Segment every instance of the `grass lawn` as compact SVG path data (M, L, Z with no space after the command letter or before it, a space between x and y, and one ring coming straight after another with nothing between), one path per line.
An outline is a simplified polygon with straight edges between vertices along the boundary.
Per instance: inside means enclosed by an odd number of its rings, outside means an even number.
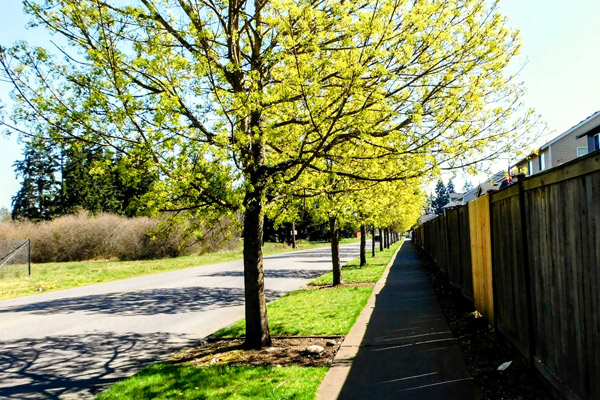
M287 366L279 367L263 366L259 367L245 366L212 366L200 368L188 365L158 364L144 369L134 376L114 385L97 398L101 400L116 399L172 399L176 398L193 399L314 399L318 388L328 369L324 368ZM343 335L347 334L365 305L373 289L373 286L344 286L330 288L298 290L268 304L268 316L271 335L299 336L322 335ZM369 257L370 267L362 268L363 272L355 272L355 279L367 279L371 282L378 280L401 241L373 258ZM244 334L244 319L235 324L216 333L216 337L238 337ZM344 269L345 278L348 282L353 271L359 271L355 266ZM357 259L348 264L358 263Z
M295 291L269 304L268 309L269 328L272 335L299 336L322 335L343 335L347 334L365 305L374 287L368 286L366 287L345 287ZM229 327L216 332L215 337L241 337L244 333L246 320L242 320Z
M33 294L41 292L64 289L102 282L119 280L133 277L204 265L220 263L242 259L242 252L241 248L234 251L185 256L167 259L144 260L134 261L94 261L32 264L32 276L27 276L27 267L6 265L0 269L0 300ZM296 251L287 245L279 243L265 243L264 254L275 254L285 252ZM327 246L327 242L317 242L299 241L299 246L301 250ZM341 242L345 244L355 242L359 239L346 239Z
M342 270L342 278L345 283L372 282L377 282L383 273L392 256L398 247L404 242L400 241L391 245L389 249L384 249L381 253L377 248L376 256L371 258L370 251L367 256L367 267L358 267L360 260L357 258L347 263ZM309 285L321 285L332 284L332 280L333 274L329 272L310 283Z
M202 368L180 365L159 364L145 368L133 377L116 384L96 398L100 400L137 399L209 399L214 400L227 399L231 400L240 399L280 399L313 400L320 383L327 371L326 367L310 368L290 366L283 367L219 366L214 366Z

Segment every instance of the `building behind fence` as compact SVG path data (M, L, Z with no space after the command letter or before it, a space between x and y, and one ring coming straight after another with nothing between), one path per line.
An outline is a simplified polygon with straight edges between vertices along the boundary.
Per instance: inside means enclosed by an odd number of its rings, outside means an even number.
M434 259L441 270L447 273L452 284L460 288L462 292L519 353L553 388L557 396L569 399L600 399L600 258L600 152L595 152L585 157L520 181L505 189L479 198L462 207L446 210L444 214L417 227L414 233L415 240Z

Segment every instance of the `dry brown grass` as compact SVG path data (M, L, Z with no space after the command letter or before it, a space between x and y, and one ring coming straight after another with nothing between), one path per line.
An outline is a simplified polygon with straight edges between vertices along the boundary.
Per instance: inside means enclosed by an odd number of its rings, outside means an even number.
M161 258L202 253L216 248L227 249L237 244L239 236L224 234L232 228L220 230L217 234L206 235L204 240L196 241L183 224L165 226L165 220L142 217L130 218L109 214L90 215L81 212L76 214L63 216L53 220L35 223L28 221L8 221L0 222L0 240L22 240L31 239L31 256L33 262L56 262L107 259L131 260ZM231 225L224 221L222 225Z

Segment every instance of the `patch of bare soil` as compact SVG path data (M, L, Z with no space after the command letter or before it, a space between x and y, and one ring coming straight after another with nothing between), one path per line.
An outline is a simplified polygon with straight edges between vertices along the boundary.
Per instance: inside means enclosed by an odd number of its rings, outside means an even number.
M488 323L482 318L476 316L472 302L463 297L460 290L450 284L446 275L441 272L429 257L421 252L421 257L427 274L449 325L459 344L470 372L476 383L482 390L484 399L505 400L539 400L552 398L530 369L520 360L516 353ZM509 367L503 371L498 370L499 365L512 360Z
M227 339L209 339L200 346L183 350L171 358L171 362L194 365L200 367L211 365L238 365L285 366L289 365L306 366L330 366L344 337L273 337L271 347L258 350L246 350L242 348L243 338ZM319 354L307 352L307 348L313 345L321 346L324 350Z

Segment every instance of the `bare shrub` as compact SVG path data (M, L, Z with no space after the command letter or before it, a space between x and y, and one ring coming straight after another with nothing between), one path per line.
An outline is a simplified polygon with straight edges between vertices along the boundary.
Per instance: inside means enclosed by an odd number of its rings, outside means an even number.
M114 259L129 260L174 257L183 255L204 253L208 251L231 250L237 248L239 241L239 232L235 232L235 224L225 218L213 226L193 230L191 223L180 220L173 220L169 218L153 219L145 217L128 218L111 214L88 215L85 211L74 214L62 216L53 220L35 223L28 221L0 221L0 240L22 240L31 239L31 256L33 262L51 262L76 261L96 259Z

